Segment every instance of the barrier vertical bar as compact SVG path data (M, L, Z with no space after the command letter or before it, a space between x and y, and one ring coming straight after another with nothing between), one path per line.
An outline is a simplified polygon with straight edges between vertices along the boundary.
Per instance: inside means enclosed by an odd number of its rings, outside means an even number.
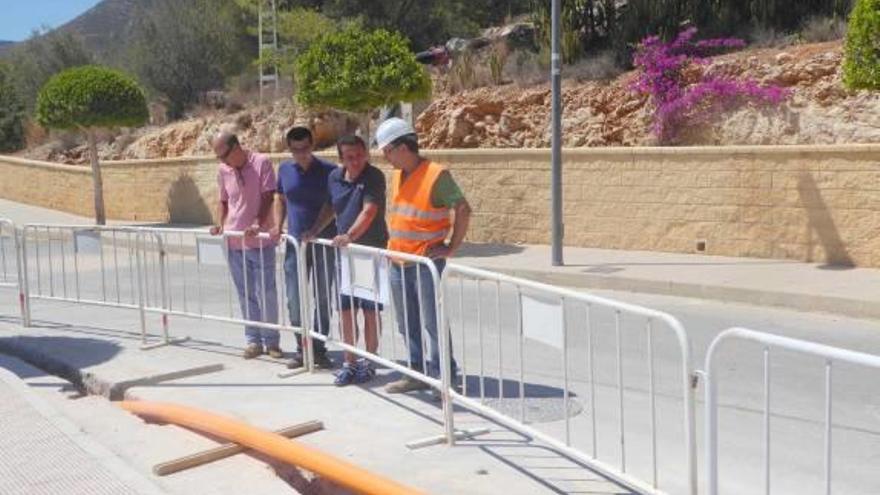
M37 293L42 295L42 272L41 268L42 262L42 257L40 249L39 234L38 230L33 227L34 235L35 259L36 268L37 272ZM28 230L28 226L24 226L25 230Z
M116 294L116 300L117 304L121 304L121 291L119 273L118 251L116 230L112 230L112 243L113 249L114 269L115 280Z
M100 255L101 275L102 299L105 303L107 301L106 288L106 277L105 264L104 249L103 236L101 231L96 231L98 239L99 255Z
M592 334L592 324L591 319L592 315L590 303L585 306L585 319L587 332L588 369L589 374L588 378L590 389L590 409L592 440L592 457L597 458L597 432L596 409L596 395L595 384L594 361L594 348Z
M466 333L464 311L464 295L464 278L460 276L458 278L458 286L459 292L458 296L459 320L461 331L461 350L462 358L461 363L462 385L463 394L467 397L467 372Z
M65 243L64 234L64 230L58 229L60 236L59 242L60 246L61 254L62 276L62 283L64 298L68 298L67 280L66 267L66 255L64 247Z
M647 342L648 362L650 415L651 437L652 478L652 484L656 489L658 486L657 447L656 418L656 403L655 390L654 367L653 342L652 319L648 317L646 325Z
M503 390L504 386L503 359L502 360L503 352L502 344L503 345L502 335L503 329L501 323L501 286L499 281L496 281L495 313L497 337L498 337L498 396L499 400L503 400L504 396Z
M568 358L568 335L567 326L566 303L566 298L560 297L559 302L561 308L562 338L562 356L563 378L563 412L565 419L565 444L571 446L570 409L570 404Z
M832 364L830 360L826 359L825 366L825 433L824 456L824 465L825 477L824 482L826 495L830 495L831 491L832 475L832 402Z
M288 249L294 247L298 265L297 273L299 284L298 294L300 311L301 335L300 339L304 365L309 372L314 372L315 367L314 360L314 344L311 334L313 323L310 293L308 283L309 277L308 258L309 248L311 248L314 272L310 278L315 285L315 294L319 295L319 287L317 273L317 256L314 245L308 244L304 246L288 235ZM316 296L315 301L316 310L320 312L320 304ZM319 316L318 325L322 324ZM319 334L324 329L318 328ZM324 259L326 263L326 255Z
M48 260L49 284L50 296L55 297L54 284L54 263L52 253L52 239L50 227L46 227L47 243Z
M765 347L763 351L764 391L763 431L764 443L763 455L764 467L763 471L764 483L764 490L766 495L770 495L770 486L771 482L770 475L771 466L770 437L770 427L771 388L771 383L770 352L768 347Z
M484 358L483 350L484 346L482 318L482 293L480 280L476 279L477 305L477 321L479 345L478 344L480 365L479 364L480 390L480 395L481 403L485 403L485 381Z
M21 266L22 274L19 280L20 285L19 287L20 293L19 295L22 314L22 322L24 327L31 327L30 292L29 269L27 251L27 240L26 235L27 229L26 225L22 230L20 243L21 257Z
M516 328L519 339L519 366L520 370L519 377L520 419L522 423L526 423L525 404L525 397L524 374L525 362L524 358L526 342L523 320L522 291L517 285L516 290L517 312L516 310L517 323Z
M134 255L136 259L136 277L138 304L141 328L142 340L142 346L147 344L146 320L145 303L145 297L147 289L144 285L145 284L146 252L146 247L141 245L144 241L142 236L139 234L135 236ZM132 237L129 234L129 239Z
M621 472L626 473L625 433L625 415L624 396L623 373L622 342L621 330L620 325L621 315L619 310L615 310L615 328L617 361L617 379L619 406L619 439L621 450L620 461L621 459Z
M437 344L440 348L438 353L440 361L439 366L441 385L441 398L447 444L451 446L455 444L455 433L453 407L451 395L453 385L453 377L451 341L450 331L447 327L445 311L445 297L440 284L440 277L435 265L432 261L428 266L432 280L434 292L434 307L435 323L437 330Z
M78 302L81 298L80 288L79 267L79 246L77 240L76 234L75 230L72 234L73 243L74 259L74 268L75 288L76 298Z
M421 269L418 265L415 265L416 277L417 298L418 310L421 352L422 360L422 371L429 375L429 369L427 364L428 360L428 344L434 345L429 341L431 340L426 328L426 318L424 305L425 301L423 297ZM406 297L406 291L404 291L404 300Z

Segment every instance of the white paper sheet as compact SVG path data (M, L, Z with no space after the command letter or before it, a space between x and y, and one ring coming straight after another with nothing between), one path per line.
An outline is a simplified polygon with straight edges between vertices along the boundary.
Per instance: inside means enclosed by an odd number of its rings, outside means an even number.
M197 237L196 241L197 243L198 263L208 265L220 265L225 266L227 262L223 247L222 237Z
M100 232L93 230L76 230L74 233L74 249L79 254L99 254L101 247L101 236Z
M552 299L523 293L521 298L522 302L522 314L523 330L525 337L562 350L564 344L563 313L563 307L558 299Z
M363 253L354 253L344 248L338 251L341 259L340 292L342 296L355 296L366 300L377 301L383 304L388 304L389 284L387 274L387 259ZM378 294L375 293L378 287Z

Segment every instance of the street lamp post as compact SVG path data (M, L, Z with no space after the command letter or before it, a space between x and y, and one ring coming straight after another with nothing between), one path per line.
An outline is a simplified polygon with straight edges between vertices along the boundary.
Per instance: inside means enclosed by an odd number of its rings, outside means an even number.
M561 0L552 0L552 13L551 17L552 29L551 81L552 89L552 129L551 148L552 167L551 190L552 214L552 266L560 266L564 264L562 243L564 234L562 199L561 127L561 64L560 46L561 14Z

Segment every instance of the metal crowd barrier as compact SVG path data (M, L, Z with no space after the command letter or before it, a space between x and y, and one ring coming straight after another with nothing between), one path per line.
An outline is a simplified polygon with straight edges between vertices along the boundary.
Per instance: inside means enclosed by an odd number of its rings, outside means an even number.
M295 249L298 257L299 244L295 241L278 243L265 233L246 239L244 232L224 232L222 236L213 236L205 230L156 228L142 230L140 243L144 258L144 312L161 314L166 326L168 317L174 316L235 324L301 334L304 329L291 326L285 310L286 306L283 265L284 249ZM264 259L268 251L275 253L272 269L273 280L266 276L254 281L246 269L242 272L245 295L254 293L259 311L273 309L270 315L251 315L251 305L241 306L229 268L229 257L242 252L236 249L230 249L230 245L244 242L260 243L251 250L258 255L261 274L265 268Z
M714 495L719 494L718 453L719 449L718 432L718 352L724 343L735 340L755 342L763 346L763 420L762 451L763 470L762 493L770 494L771 468L770 458L771 444L770 418L771 388L771 348L817 357L824 359L824 424L823 475L824 481L821 491L830 495L832 483L832 362L847 363L880 369L880 356L872 355L781 336L763 333L743 328L730 328L717 336L710 345L707 353L705 367L705 414L706 474L708 493ZM757 486L753 493L758 493Z
M440 366L440 376L433 376L428 372L430 351L437 344L441 363L448 362L447 349L442 339L438 344L430 335L426 326L425 306L420 306L420 315L410 314L406 304L401 308L396 304L390 279L392 270L400 270L401 284L406 285L409 270L414 272L416 287L418 300L424 300L423 287L433 287L434 295L430 303L433 307L436 329L445 328L443 313L439 299L440 277L433 261L425 257L355 244L342 248L335 247L330 240L316 239L305 244L301 254L301 267L306 267L309 275L302 280L309 303L304 311L303 323L308 323L310 339L323 341L329 346L344 350L420 381L441 393L449 387L448 366ZM344 342L341 327L340 309L344 298L348 297L351 307L355 307L354 298L380 302L385 310L374 312L379 333L377 353L370 353L364 345L351 345ZM417 315L419 319L422 350L422 363L413 363L408 351L410 340L408 332L400 333L397 321L399 317L406 327ZM330 326L325 333L323 328L315 328L315 315L318 300L330 301ZM325 280L331 280L321 295L318 290L319 267L323 267ZM451 418L452 410L448 403L447 394L442 394L444 418ZM446 437L452 438L451 422L447 421Z
M28 224L23 226L21 236L21 257L24 319L24 326L31 326L31 300L43 300L69 302L99 306L141 310L142 315L145 297L142 276L144 270L142 254L139 245L142 229L134 227L90 226L47 224ZM146 344L147 335L146 320L141 316L142 336ZM160 265L164 264L164 257L159 257L156 262Z
M5 287L17 289L21 314L23 319L25 314L25 298L22 283L21 253L19 239L19 232L14 222L8 219L0 218L0 287Z
M461 390L449 389L452 402L504 425L513 430L538 439L640 493L697 493L696 442L694 420L694 377L691 364L691 343L680 322L666 313L548 285L451 263L443 274L443 300L446 316L453 324L454 347L463 379ZM530 418L527 412L530 400L561 400L564 421L542 429L535 425L541 418ZM655 341L656 330L662 330L673 337L662 356L672 363L664 368L656 366L655 357L661 348ZM572 423L574 395L582 397L588 410L576 428ZM665 443L658 442L658 399L664 401L663 411ZM613 350L614 359L599 359L596 350L601 347ZM673 377L663 390L657 384L661 370ZM639 333L622 328L632 320L641 327ZM633 357L627 350L637 347L639 354ZM681 432L667 433L680 424Z

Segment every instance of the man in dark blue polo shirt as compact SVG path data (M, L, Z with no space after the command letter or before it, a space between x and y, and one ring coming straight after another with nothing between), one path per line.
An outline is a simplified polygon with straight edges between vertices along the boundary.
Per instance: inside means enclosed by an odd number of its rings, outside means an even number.
M286 161L279 166L275 207L275 225L274 236L279 236L286 216L289 234L298 239L311 236L332 239L336 234L335 226L331 224L316 234L307 232L315 222L322 208L329 200L327 183L330 174L339 167L334 164L320 159L313 154L313 136L306 127L294 127L286 135L287 145L294 159ZM317 290L314 326L320 333L327 335L330 327L330 289L335 268L331 250L323 254L320 248L314 250L308 249L307 266ZM300 312L301 298L299 291L298 267L295 249L288 244L284 263L289 314L293 326L298 327L302 325ZM331 368L332 363L327 356L325 344L319 340L314 340L314 357L316 367ZM302 339L298 336L296 352L287 367L298 368L303 367Z
M369 155L364 141L359 136L343 136L336 144L342 166L331 173L328 180L329 201L312 230L317 230L328 224L334 216L338 233L332 241L335 246L344 247L351 243L385 249L389 235L385 219L386 205L386 185L383 172L368 162ZM340 317L343 340L346 344L356 345L357 325L357 308L363 313L365 347L368 352L375 354L378 349L378 311L383 310L380 303L351 295L339 294ZM369 362L364 359L357 360L353 353L345 352L345 363L336 375L335 385L339 386L369 381L375 373Z

